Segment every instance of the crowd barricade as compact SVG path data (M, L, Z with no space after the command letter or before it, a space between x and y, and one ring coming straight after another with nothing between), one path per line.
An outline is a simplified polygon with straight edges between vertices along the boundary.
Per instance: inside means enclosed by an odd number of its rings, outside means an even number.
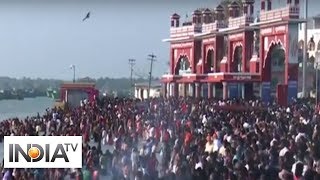
M216 110L234 111L267 111L267 108L258 106L257 107L253 106L237 105L216 105L212 108Z

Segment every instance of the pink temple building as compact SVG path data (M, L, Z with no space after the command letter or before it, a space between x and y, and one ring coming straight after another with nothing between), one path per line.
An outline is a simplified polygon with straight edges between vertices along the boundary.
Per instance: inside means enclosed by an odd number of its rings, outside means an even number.
M82 101L86 99L89 102L93 102L99 95L99 91L95 88L95 84L93 83L82 83L84 82L75 83L69 82L71 83L65 83L61 84L60 89L60 98L61 102L67 103L69 107L75 107L80 106L80 101Z
M229 18L226 22L224 15L225 10L223 6L219 5L213 10L208 9L202 10L195 10L192 15L192 21L181 23L180 16L176 13L171 16L170 38L162 40L170 43L170 69L169 73L162 76L163 90L165 96L183 96L206 97L216 97L225 99L232 98L243 98L247 99L256 96L261 97L263 101L268 102L273 98L277 99L279 103L286 104L296 97L298 92L298 24L304 22L300 17L299 0L287 0L286 6L278 9L272 9L272 4L271 0L261 0L261 5L260 14L254 17L254 0L243 0L243 4L242 9L235 1L228 6Z

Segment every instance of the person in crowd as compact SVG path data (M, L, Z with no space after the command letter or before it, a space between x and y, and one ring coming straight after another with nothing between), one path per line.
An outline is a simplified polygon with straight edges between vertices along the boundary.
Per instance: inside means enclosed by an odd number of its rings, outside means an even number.
M184 97L154 98L144 100L123 98L113 98L105 97L94 102L86 102L77 108L71 109L63 109L59 108L47 109L45 115L38 114L34 117L28 117L24 119L12 118L0 122L0 142L4 136L23 136L27 135L48 136L69 136L78 135L83 137L83 169L6 169L2 168L2 179L6 180L17 179L46 179L50 180L71 179L81 180L92 179L156 180L165 179L190 180L207 179L221 180L228 179L252 180L257 179L311 180L320 178L320 121L319 108L315 108L309 100L303 99L297 100L285 107L273 103L265 104L258 100L229 99L228 100Z

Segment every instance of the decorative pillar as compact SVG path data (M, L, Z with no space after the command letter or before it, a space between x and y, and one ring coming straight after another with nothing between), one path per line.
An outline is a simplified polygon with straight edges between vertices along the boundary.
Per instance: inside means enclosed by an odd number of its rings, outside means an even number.
M253 15L254 13L254 6L255 5L251 4L249 6L250 15Z
M189 86L189 94L191 97L195 97L195 84L194 83L190 83Z
M140 88L139 91L139 95L140 99L144 99L143 98L144 93L142 88Z
M213 87L212 83L208 83L208 98L212 98L213 96Z
M195 83L195 97L197 98L201 97L200 92L201 94L201 84L199 83Z
M135 90L137 91L137 95L136 98L140 99L140 89L138 88Z
M271 101L271 83L269 82L261 82L261 86L260 95L263 102L268 103Z
M248 5L249 4L244 3L243 8L243 14L248 15L249 10Z
M166 96L167 98L171 96L171 90L170 92L171 88L170 83L167 83L166 90L167 92Z
M239 83L230 82L230 84L229 82L227 86L228 90L228 98L232 99L235 98L239 98L240 96L240 91L239 93L240 86L239 88Z
M145 99L145 89L141 89L142 91L142 97L140 98Z
M179 97L179 83L173 83L173 96L175 97Z
M140 98L140 91L137 87L137 96L136 96L139 100Z
M167 83L164 83L162 89L162 97L167 97Z
M187 87L187 83L182 83L182 92L183 90L182 95L183 97L187 97L188 96Z
M222 82L223 86L223 98L224 100L228 99L228 86L227 82Z
M245 84L243 83L241 83L241 87L242 95L241 93L242 99L245 99Z
M229 16L233 18L234 16L234 9L230 7L229 10Z
M69 97L69 93L67 88L65 91L65 102L68 102L69 98L68 95Z

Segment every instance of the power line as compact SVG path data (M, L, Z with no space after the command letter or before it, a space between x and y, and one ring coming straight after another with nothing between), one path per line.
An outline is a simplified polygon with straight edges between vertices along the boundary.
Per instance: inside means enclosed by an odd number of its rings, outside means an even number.
M139 73L138 71L133 70L133 75L139 78L143 79L147 79L149 75L143 73Z
M134 59L129 59L128 62L129 60L130 68L130 88L131 90L130 95L132 96L134 94L133 91L133 66L135 65L135 61L137 60Z
M148 60L150 60L150 67L149 78L148 93L148 98L150 98L150 92L151 84L152 74L153 66L153 62L156 61L156 56L152 53L153 54L149 54L148 57L149 57Z

